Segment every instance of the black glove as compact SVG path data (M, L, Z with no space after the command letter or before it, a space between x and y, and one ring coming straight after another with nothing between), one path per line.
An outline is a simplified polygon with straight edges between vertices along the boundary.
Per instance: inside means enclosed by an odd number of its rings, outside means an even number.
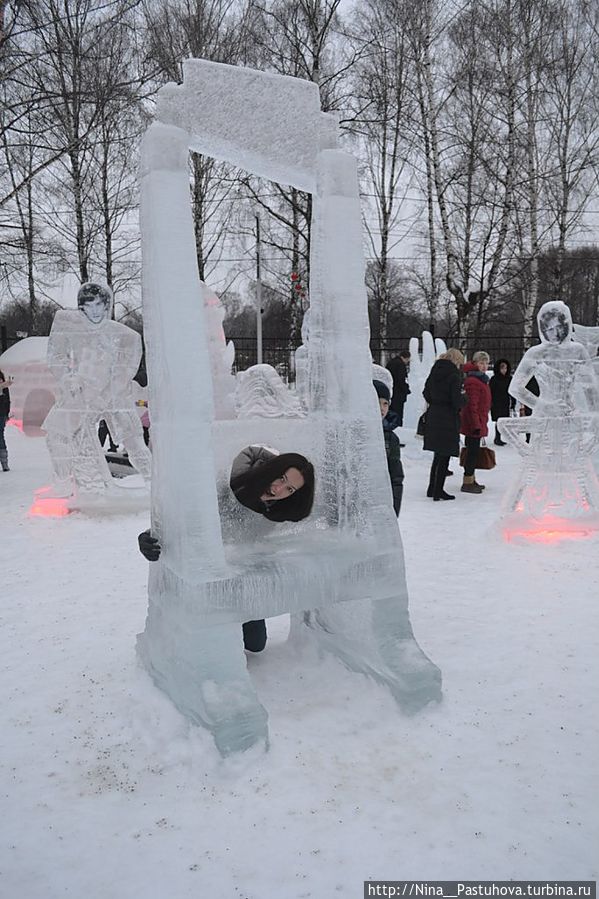
M140 551L148 561L158 561L161 551L161 546L159 542L156 538L152 537L151 532L147 530L138 535L138 542Z

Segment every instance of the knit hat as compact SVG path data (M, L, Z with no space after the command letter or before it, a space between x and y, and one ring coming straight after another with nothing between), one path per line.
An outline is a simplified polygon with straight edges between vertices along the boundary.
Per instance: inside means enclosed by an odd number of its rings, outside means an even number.
M373 380L373 385L377 393L379 399L383 399L389 401L390 403L391 397L390 391L386 384L379 380Z

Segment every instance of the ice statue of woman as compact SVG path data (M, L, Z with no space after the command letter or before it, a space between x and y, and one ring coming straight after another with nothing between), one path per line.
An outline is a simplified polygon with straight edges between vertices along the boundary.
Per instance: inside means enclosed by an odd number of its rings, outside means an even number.
M514 374L510 387L510 394L523 404L533 410L533 414L551 417L572 414L580 405L577 400L576 391L581 387L585 398L587 411L596 411L595 386L595 376L589 354L585 347L573 339L573 325L569 308L562 301L549 301L542 306L537 317L540 345L528 349ZM535 395L527 386L533 376L539 386L539 396Z
M599 529L599 484L592 465L591 455L598 439L597 390L595 372L587 348L574 340L570 310L562 301L551 301L542 305L537 318L541 344L528 349L513 376L509 391L520 402L532 410L531 418L524 419L505 418L498 421L501 432L523 457L524 465L519 477L506 496L503 515L504 531L510 540L513 535L521 534L528 538L540 539L555 534L588 533ZM538 386L538 396L531 388L532 378ZM525 432L531 432L530 445L524 439Z

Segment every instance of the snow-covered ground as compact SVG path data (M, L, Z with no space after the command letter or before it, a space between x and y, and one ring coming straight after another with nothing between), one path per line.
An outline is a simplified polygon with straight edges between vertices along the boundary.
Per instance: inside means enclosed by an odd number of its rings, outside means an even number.
M504 544L494 529L500 498L518 460L509 448L498 449L499 467L479 477L489 486L483 496L458 495L454 503L434 503L424 497L429 458L412 435L405 433L406 491L401 515L414 627L419 643L444 672L444 702L411 719L401 715L387 691L331 659L298 658L285 646L287 619L271 621L267 650L247 661L270 717L271 750L222 762L209 735L187 723L138 666L133 645L145 618L147 564L137 550L136 536L148 523L146 512L100 518L76 513L59 519L28 516L34 489L51 483L44 439L29 439L10 426L6 431L12 472L0 474L2 667L0 894L4 899L184 899L203 896L243 899L291 899L361 896L365 879L597 879L599 863L598 789L599 559L597 541L525 546ZM460 484L458 464L448 489Z

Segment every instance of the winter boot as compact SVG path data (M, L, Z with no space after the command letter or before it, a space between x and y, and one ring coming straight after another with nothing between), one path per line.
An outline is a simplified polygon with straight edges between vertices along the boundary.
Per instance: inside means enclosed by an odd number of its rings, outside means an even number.
M436 470L433 491L433 497L434 501L447 500L452 500L456 497L445 492L444 486L447 470L447 466L445 462L438 465Z
M495 431L494 444L499 446L503 446L508 445L502 439L499 431L496 424L495 426Z
M480 484L476 481L476 477L474 474L474 484L481 490L479 491L483 491L486 489L486 485L482 485Z
M482 493L484 488L480 485L476 484L474 475L467 476L464 474L463 483L461 487L461 492L469 493L474 494L478 494Z
M429 483L426 494L428 498L433 498L434 496L435 477L437 468L437 464L436 460L433 460L430 471Z
M8 459L8 455L7 450L0 450L0 463L3 471L9 471Z

